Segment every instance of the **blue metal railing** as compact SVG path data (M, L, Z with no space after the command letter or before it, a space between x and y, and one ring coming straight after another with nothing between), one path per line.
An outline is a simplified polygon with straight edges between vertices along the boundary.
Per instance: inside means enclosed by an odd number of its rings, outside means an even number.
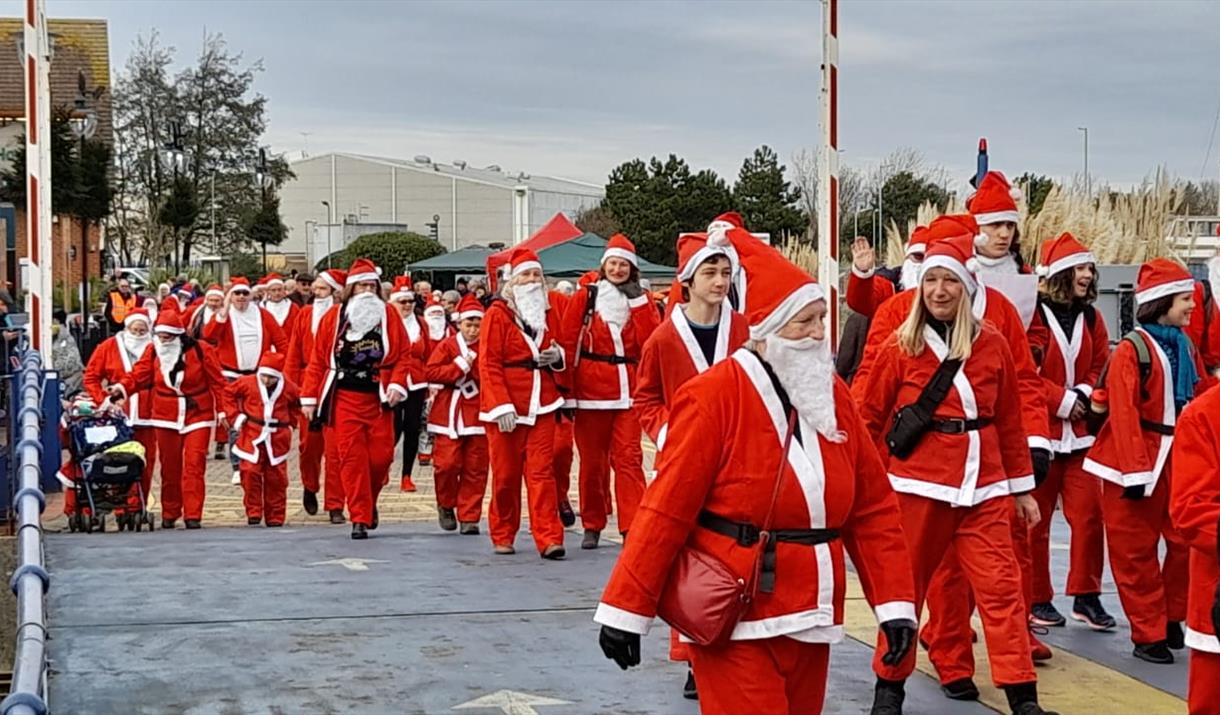
M12 517L17 529L17 564L9 583L17 600L16 643L11 691L0 704L0 715L45 715L48 711L46 700L46 620L45 598L49 585L49 575L44 566L41 515L47 501L41 487L43 454L43 392L47 384L39 353L23 345L19 351L20 365L12 380L16 410L12 417L16 440L11 449L15 467L14 473L17 489L13 499ZM56 425L52 422L47 429L54 430Z

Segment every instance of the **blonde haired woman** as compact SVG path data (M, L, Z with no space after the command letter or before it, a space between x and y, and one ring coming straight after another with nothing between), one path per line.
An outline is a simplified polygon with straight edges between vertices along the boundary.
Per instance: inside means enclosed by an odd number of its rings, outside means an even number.
M1038 507L1029 493L1035 485L1021 417L1016 371L1007 342L992 326L974 319L970 301L979 287L969 268L974 235L965 233L933 243L922 267L918 294L905 321L883 347L864 387L861 413L872 436L883 445L890 483L897 494L914 573L917 608L921 607L929 582L945 551L952 547L974 591L983 625L995 685L1005 690L1013 714L1040 715L1046 712L1038 704L1018 563L1013 548L1011 520L1019 515L1029 523L1038 522ZM874 670L878 674L873 715L901 714L905 680L915 667L915 652L892 666L875 657Z

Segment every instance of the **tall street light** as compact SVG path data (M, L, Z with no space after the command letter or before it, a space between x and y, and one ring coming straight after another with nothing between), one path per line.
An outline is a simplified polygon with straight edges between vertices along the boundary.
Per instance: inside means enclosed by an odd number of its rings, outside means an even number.
M325 206L327 210L327 255L326 259L327 263L327 269L331 269L331 257L332 253L331 246L331 228L333 224L333 217L330 202L322 199L321 204Z
M90 94L87 90L85 72L82 70L78 72L77 95L69 122L72 134L77 139L78 151L78 166L83 169L85 158L84 154L85 142L93 137L96 131L98 122L95 110L89 106ZM89 299L89 220L81 215L81 280L80 293L82 322L81 330L77 335L78 348L82 355L86 354L84 347L84 340L89 331L90 305ZM65 270L64 297L66 303L68 298L68 286L71 282L70 271ZM97 95L102 91L99 87Z
M163 170L172 171L173 181L171 188L171 196L178 188L180 173L186 170L187 162L187 157L184 147L184 133L181 123L176 121L170 121L169 126L170 140L162 147L158 154ZM180 271L179 258L179 241L178 228L174 226L174 240L173 259L175 275Z
M260 190L260 212L265 211L267 206L267 191L272 184L273 178L268 171L265 148L259 148L258 162L255 174L255 178ZM267 274L266 240L262 240L262 253L263 273Z
M1091 185L1091 178L1089 174L1089 153L1088 128L1084 126L1076 128L1083 133L1083 151L1084 173L1086 181L1086 191L1088 196L1092 198Z

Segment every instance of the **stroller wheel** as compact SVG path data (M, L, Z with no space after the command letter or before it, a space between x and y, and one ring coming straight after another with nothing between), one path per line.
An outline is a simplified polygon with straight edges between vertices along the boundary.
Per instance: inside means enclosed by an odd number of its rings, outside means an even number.
M146 525L149 532L154 531L154 527L155 519L151 512L145 512L144 516Z
M68 516L68 527L70 533L74 533L78 531L77 517L74 513Z
M96 527L96 518L90 518L86 519L82 516L84 528L85 533L92 533Z
M141 532L144 522L140 513L136 513L131 515L130 530Z

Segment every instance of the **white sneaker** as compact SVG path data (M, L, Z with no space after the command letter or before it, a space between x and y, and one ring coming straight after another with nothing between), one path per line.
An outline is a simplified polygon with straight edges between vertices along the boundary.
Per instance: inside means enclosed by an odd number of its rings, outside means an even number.
M241 485L241 475L239 470L234 470L232 474L231 483L233 485Z

